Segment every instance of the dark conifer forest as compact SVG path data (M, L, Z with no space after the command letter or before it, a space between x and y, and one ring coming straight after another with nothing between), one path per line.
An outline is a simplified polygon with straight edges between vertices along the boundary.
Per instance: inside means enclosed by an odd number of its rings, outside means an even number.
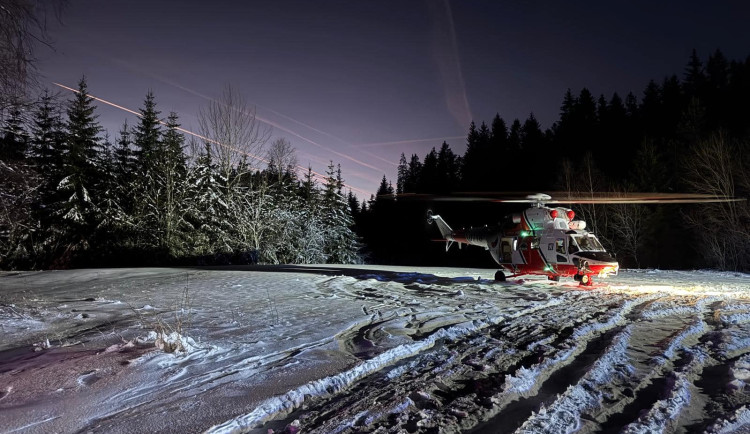
M345 190L341 170L332 161L324 175L298 174L294 150L282 139L272 140L249 119L229 123L266 155L264 167L226 142L231 132L222 130L224 112L207 110L201 125L205 140L185 139L177 113L160 113L155 95L147 93L136 125L125 124L114 136L102 130L84 78L68 101L45 92L33 105L9 105L0 116L0 267L7 269L35 269L100 266L256 263L352 263L360 261L384 264L494 266L489 254L475 247L446 251L436 229L425 222L428 208L441 215L454 227L494 224L518 207L486 203L413 201L412 192L446 196L458 192L568 192L576 194L599 192L685 192L748 198L750 184L750 60L729 60L718 50L703 60L694 51L681 73L647 83L641 93L597 95L587 88L563 91L558 120L546 130L531 112L525 120L505 120L501 115L473 122L467 132L465 153L456 154L447 143L437 144L425 155L401 155L395 185L384 175L378 192L365 202ZM750 210L747 202L711 204L573 206L624 267L750 269Z
M267 144L268 134L260 130L253 116L234 116L246 112L230 89L222 101L202 111L202 141L186 143L176 112L163 117L151 92L146 95L137 125L124 125L112 141L98 124L94 100L89 96L86 81L82 79L72 100L60 102L46 92L30 112L15 108L3 122L0 168L0 266L9 269L178 264L319 263L356 263L359 246L343 188L342 172L331 162L324 177L309 171L303 182L297 178L294 150L283 138ZM268 157L266 167L254 167L256 153L263 152Z
M694 51L681 74L650 81L641 93L597 95L587 88L565 91L560 105L559 118L549 129L543 129L532 112L525 120L506 120L498 114L491 120L471 123L466 140L466 151L461 155L454 152L446 142L433 148L425 156L401 154L395 186L384 177L377 194L362 212L352 208L370 260L377 262L423 264L494 266L489 254L477 248L444 250L444 244L429 241L440 236L437 230L426 225L426 209L431 208L455 228L498 224L504 215L519 209L505 205L442 201L428 203L410 198L412 193L443 195L458 192L537 192L567 192L579 196L596 192L635 192L696 193L747 198L750 190L750 60L728 60L718 49L704 61ZM747 202L715 204L625 205L582 205L573 207L624 267L699 268L746 270L750 269L750 214Z

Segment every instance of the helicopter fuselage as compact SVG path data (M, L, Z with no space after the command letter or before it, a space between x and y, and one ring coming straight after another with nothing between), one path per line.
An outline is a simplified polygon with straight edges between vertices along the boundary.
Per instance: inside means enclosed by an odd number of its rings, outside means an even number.
M526 274L547 275L550 279L557 280L561 277L573 277L586 285L590 284L592 275L602 277L619 273L619 264L603 247L595 235L585 230L585 222L573 219L575 215L572 210L565 208L553 208L539 206L506 217L505 221L495 226L488 226L456 230L452 230L439 216L432 216L433 221L439 219L438 225L446 241L478 246L486 248L502 270L510 275L521 275Z

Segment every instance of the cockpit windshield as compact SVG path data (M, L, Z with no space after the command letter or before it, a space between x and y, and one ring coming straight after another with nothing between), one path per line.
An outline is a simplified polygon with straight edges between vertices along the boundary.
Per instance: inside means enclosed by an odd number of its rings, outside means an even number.
M587 234L585 235L574 235L571 237L577 244L581 251L605 251L605 250L595 235L591 234Z

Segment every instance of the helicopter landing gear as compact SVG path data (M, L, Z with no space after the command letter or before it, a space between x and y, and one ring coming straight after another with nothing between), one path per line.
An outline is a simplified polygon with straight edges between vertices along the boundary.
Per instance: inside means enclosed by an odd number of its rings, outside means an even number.
M558 275L548 275L548 280L558 282L560 281L560 276Z
M498 281L505 281L506 279L506 277L502 270L498 270L495 274L495 280Z
M590 275L586 274L576 274L574 277L575 280L578 281L581 286L590 286L594 283L593 282Z

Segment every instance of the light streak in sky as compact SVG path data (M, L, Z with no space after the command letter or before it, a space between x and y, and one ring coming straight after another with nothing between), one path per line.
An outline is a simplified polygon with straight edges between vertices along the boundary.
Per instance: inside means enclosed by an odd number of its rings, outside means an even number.
M398 166L398 164L394 162L388 160L368 151L364 150L360 151L374 158L384 162L392 166Z
M447 0L440 2L428 2L430 12L433 22L433 54L436 60L445 91L447 109L462 127L468 127L473 117L470 110L463 77L459 54L454 22L450 5Z
M270 126L276 128L302 140L336 155L379 173L385 173L383 169L362 161L350 155L332 149L279 124L256 114L255 115L257 120ZM190 94L206 100L216 102L214 98L193 89L187 87L167 77L143 69L117 58L109 58L114 62L126 68L146 75ZM314 132L335 140L351 148L374 147L381 145L377 143L362 145L354 145L332 134L270 108L254 103L256 107L301 126ZM382 143L382 145L392 145L454 139L462 139L466 136L456 136L433 139L426 139L408 140ZM391 166L397 166L397 164L372 153L360 150L364 153ZM377 183L378 179L370 179L369 174L357 171L359 177Z
M356 145L360 148L377 147L395 145L400 145L413 143L426 142L431 142L452 140L459 139L463 139L467 136L452 136L448 137L443 137L423 139L417 139L397 141L371 143Z
M319 143L277 123L266 118L256 115L257 120L287 133L342 158L350 161L378 172L384 172L381 168L372 165L362 161L352 156L335 150ZM216 101L215 99L179 84L169 79L153 74L148 74L155 78L168 84L199 97L211 101ZM330 134L324 132L297 120L271 109L255 104L256 106L301 125L314 131L345 143L344 141Z
M254 159L269 164L268 160L262 157L241 150L209 138L202 135L180 127L176 127L175 129L181 132L211 143L218 145L250 157ZM136 111L90 94L87 95L94 100L135 115L142 118L142 113ZM79 90L54 82L52 83L57 86L75 93L79 93ZM363 190L347 184L342 184L346 187L352 190L366 195L368 193ZM296 167L299 173L303 174L307 172L309 169L298 165ZM312 171L312 174L316 177L322 180L326 179L325 175ZM159 123L166 126L165 122L159 120Z

